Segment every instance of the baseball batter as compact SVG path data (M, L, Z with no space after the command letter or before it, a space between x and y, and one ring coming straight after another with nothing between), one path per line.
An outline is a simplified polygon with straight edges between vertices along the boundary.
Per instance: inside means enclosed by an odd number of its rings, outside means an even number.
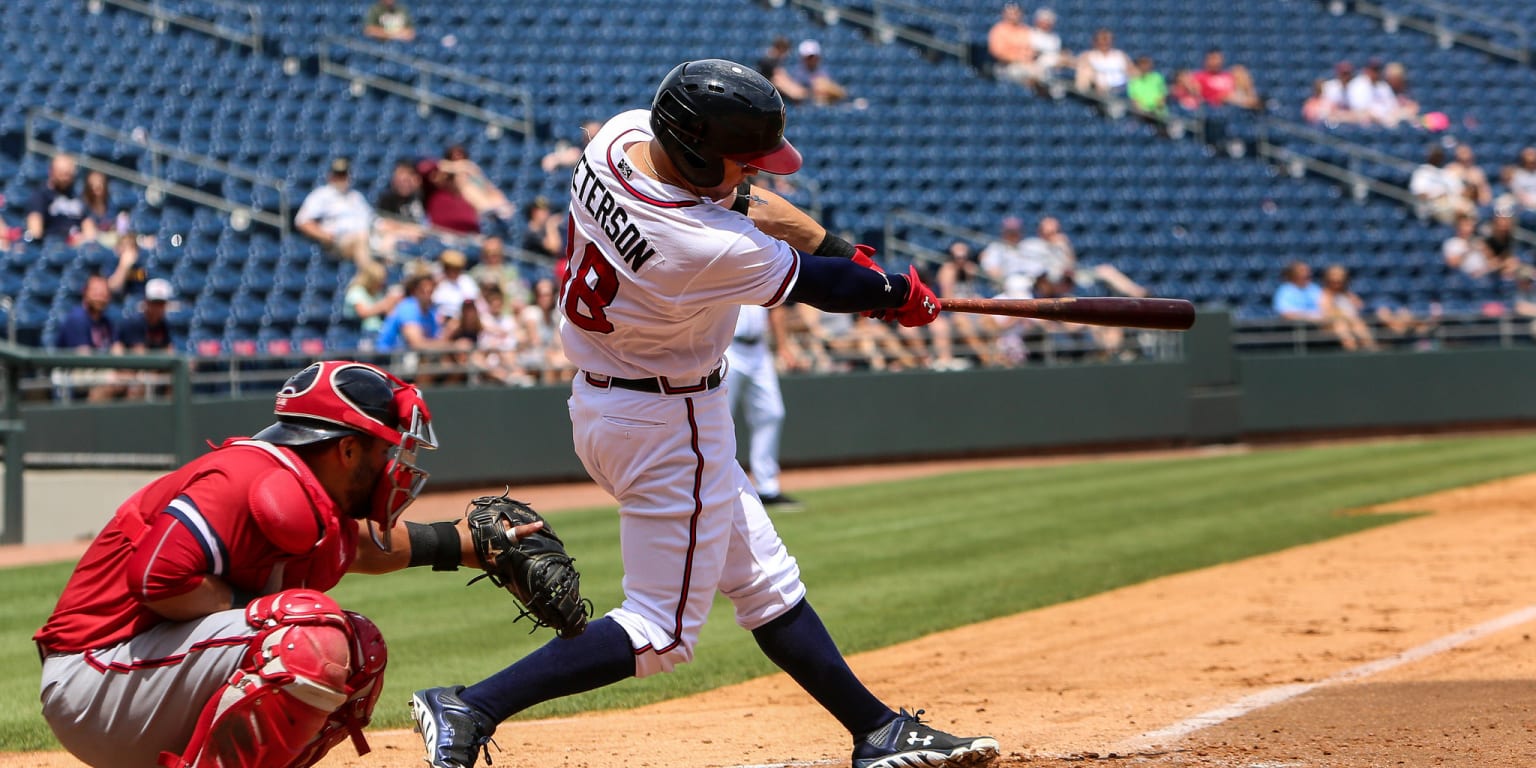
M938 314L937 299L914 273L885 275L870 258L872 250L837 239L781 198L749 185L756 172L791 174L802 164L798 151L783 138L785 105L773 85L751 68L719 59L680 64L662 80L650 109L617 114L593 137L573 171L568 247L572 264L561 294L564 348L578 372L569 402L575 447L589 474L619 501L625 596L622 604L572 639L556 639L477 685L417 691L411 705L432 766L472 767L500 721L540 701L674 668L689 660L715 594L730 598L738 624L751 632L763 650L851 733L853 768L975 765L994 759L999 745L991 737L953 737L881 702L852 674L809 601L798 571L735 456L734 432L722 379L740 305L775 307L789 298L832 312L865 312L912 327L930 323Z
M450 524L399 523L399 516L419 492L427 474L416 465L417 450L436 448L429 413L417 389L371 365L329 360L309 366L286 381L276 400L277 422L248 439L238 438L147 485L126 501L84 554L45 625L34 635L42 662L41 702L44 717L63 746L88 765L136 768L300 768L311 765L349 735L361 753L368 751L362 734L380 690L386 659L385 642L373 623L324 595L348 571L379 573L418 564L450 569L475 552ZM519 536L539 528L517 528Z
M728 410L734 414L739 406L749 430L748 454L753 483L763 505L771 510L794 510L802 507L797 500L783 493L780 485L778 457L781 431L785 416L775 356L775 347L782 349L782 344L769 344L783 338L781 309L770 310L759 305L740 306L732 342L726 351L729 375L724 385L729 399Z

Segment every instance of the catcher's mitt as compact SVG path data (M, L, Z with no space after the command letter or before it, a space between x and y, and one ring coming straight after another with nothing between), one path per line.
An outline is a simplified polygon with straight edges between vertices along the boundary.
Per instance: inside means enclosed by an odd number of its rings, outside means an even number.
M481 568L486 572L469 583L488 577L493 584L506 588L520 603L521 610L516 620L531 616L536 627L553 627L563 639L583 633L592 606L579 595L579 575L561 540L542 517L529 506L505 495L485 496L472 500L467 511L468 527ZM514 540L511 529L517 526L544 521L544 528L520 540Z

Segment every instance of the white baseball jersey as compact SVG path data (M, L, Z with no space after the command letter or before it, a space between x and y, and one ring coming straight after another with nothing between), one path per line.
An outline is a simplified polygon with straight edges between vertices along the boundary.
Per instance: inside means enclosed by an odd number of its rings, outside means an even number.
M633 110L614 117L591 139L573 173L569 244L570 270L561 298L564 349L570 360L584 371L623 378L667 377L698 380L716 368L731 340L739 304L778 305L787 296L798 274L798 255L787 244L762 233L745 216L719 204L701 201L635 170L625 154L625 147L651 139L648 110Z

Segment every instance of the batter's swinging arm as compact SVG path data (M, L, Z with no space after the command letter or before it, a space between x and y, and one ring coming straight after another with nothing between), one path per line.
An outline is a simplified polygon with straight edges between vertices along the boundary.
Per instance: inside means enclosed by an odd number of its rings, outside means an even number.
M1191 302L1181 299L1112 297L1090 298L1030 299L998 299L940 298L940 308L946 311L1042 319L1093 325L1181 331L1191 328L1195 319L1195 310Z

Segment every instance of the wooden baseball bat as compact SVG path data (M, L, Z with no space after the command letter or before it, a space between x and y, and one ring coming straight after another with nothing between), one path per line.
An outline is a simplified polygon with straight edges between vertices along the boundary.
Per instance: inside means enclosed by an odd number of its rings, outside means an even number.
M1195 312L1192 302L1181 299L1113 297L1092 297L1087 298L1037 299L990 299L940 298L940 308L946 311L1021 317L1094 325L1166 330L1188 330L1194 324Z

